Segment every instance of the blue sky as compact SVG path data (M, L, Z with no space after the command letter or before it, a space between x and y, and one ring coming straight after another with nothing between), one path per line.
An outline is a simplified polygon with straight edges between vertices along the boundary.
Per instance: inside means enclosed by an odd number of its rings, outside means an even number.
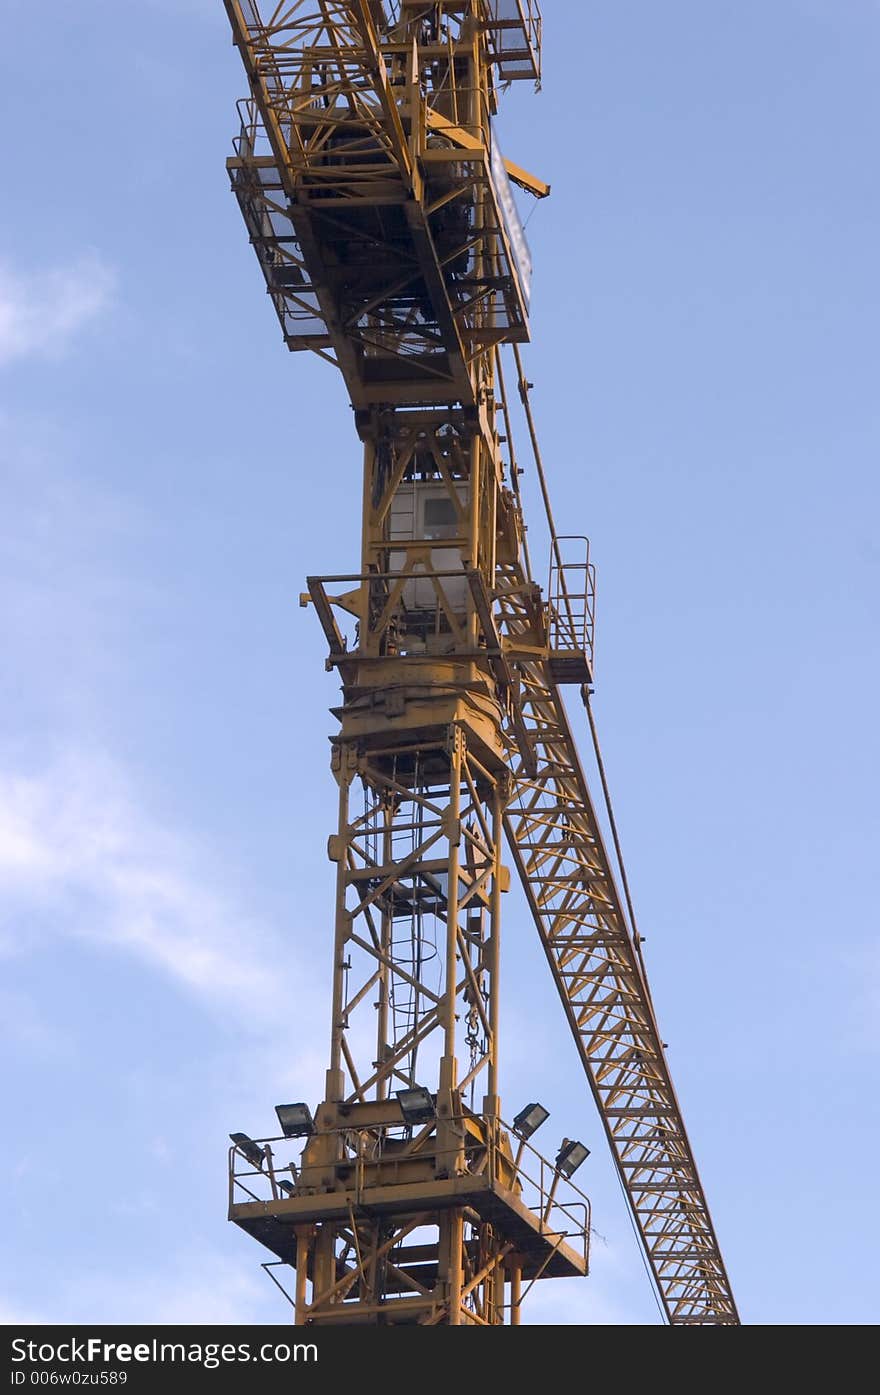
M81 0L77 5L1 0L6 212L0 224L0 880L6 1203L0 1311L7 1321L285 1321L285 1304L258 1267L264 1253L225 1221L225 1148L229 1129L266 1134L278 1100L319 1097L327 1039L332 878L324 847L336 815L327 741L335 692L315 617L296 605L307 572L353 571L358 561L359 450L341 381L327 365L285 352L222 167L243 82L220 0ZM599 579L596 707L660 1019L676 1082L744 1321L809 1324L877 1321L875 1172L880 989L877 913L878 447L880 8L873 0L679 0L569 5L547 0L544 92L512 91L500 126L506 153L553 183L548 202L524 207L535 265L529 373L559 524L591 535ZM530 1299L532 1322L650 1323L658 1317L589 1098L522 900L508 897L506 929L504 1110L538 1097L553 1111L544 1147L576 1133L595 1150L578 1177L593 1199L593 1277L582 1283L547 1282ZM527 482L532 549L546 555L532 481Z

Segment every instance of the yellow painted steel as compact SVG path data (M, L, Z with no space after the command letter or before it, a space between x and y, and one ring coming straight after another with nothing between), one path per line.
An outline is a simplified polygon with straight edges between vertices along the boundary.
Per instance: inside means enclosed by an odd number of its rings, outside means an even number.
M671 1324L735 1325L736 1307L668 1070L633 929L615 881L558 685L591 686L594 576L585 539L556 539L548 593L531 577L501 353L528 338L531 260L509 181L542 198L550 187L500 156L493 128L501 88L514 79L540 80L541 16L535 0L324 0L259 6L252 0L224 0L249 83L228 172L289 348L315 351L343 373L363 449L361 559L356 572L308 579L301 603L314 607L343 687L331 757L340 803L328 850L336 869L330 1048L324 1095L295 1163L279 1164L285 1138L230 1150L230 1217L296 1272L293 1302L297 1323L514 1324L533 1280L588 1273L589 1203L572 1182L503 1123L499 1055L503 896L509 885L501 834L506 837L615 1159L664 1311Z

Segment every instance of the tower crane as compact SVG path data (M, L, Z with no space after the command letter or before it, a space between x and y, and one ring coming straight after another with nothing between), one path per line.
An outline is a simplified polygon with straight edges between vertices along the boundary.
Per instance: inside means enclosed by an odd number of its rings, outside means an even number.
M534 1102L505 1123L499 1083L501 912L511 875L501 858L505 839L587 1077L666 1320L673 1325L733 1325L740 1321L658 1030L621 860L612 861L560 690L570 684L590 715L595 579L587 541L556 534L519 346L529 338L531 263L511 184L541 199L548 185L502 156L495 124L500 96L513 81L540 82L542 18L535 0L223 0L249 84L227 170L289 349L312 351L341 371L363 451L361 561L350 573L309 577L301 601L316 611L342 691L330 762L338 793L338 822L327 843L336 881L329 1059L321 1102L278 1105L276 1137L229 1136L229 1218L273 1253L270 1271L292 1269L294 1321L301 1324L515 1325L535 1281L588 1273L591 1208L573 1176L589 1150L568 1138L550 1161L530 1141L548 1111ZM528 554L505 368L511 356L551 529L551 567L546 591L535 581Z

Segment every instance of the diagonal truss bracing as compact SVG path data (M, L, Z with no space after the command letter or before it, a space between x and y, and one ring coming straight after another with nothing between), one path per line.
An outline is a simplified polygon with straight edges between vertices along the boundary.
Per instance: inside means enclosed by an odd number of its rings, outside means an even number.
M533 774L526 774L521 757L513 760L514 792L504 820L509 844L570 1025L575 1038L668 1319L675 1325L734 1325L740 1321L664 1054L646 981L628 925L560 693L540 663L520 664L522 720L534 753Z
M502 170L522 184L523 172L503 160L493 134L497 81L539 77L541 24L537 0L459 0L438 6L347 0L223 0L250 84L229 173L289 348L314 350L341 369L365 449L361 571L307 582L345 689L333 764L340 790L340 822L329 853L337 868L331 1063L302 1195L273 1200L304 1218L321 1188L325 1232L297 1235L298 1315L336 1321L335 1303L358 1289L359 1319L386 1321L385 1299L403 1283L402 1321L439 1283L445 1322L487 1320L458 1302L490 1274L511 1285L510 1320L517 1321L523 1270L500 1231L484 1264L467 1250L465 1214L436 1188L470 1165L456 1130L462 1093L485 1078L483 1116L469 1106L472 1137L492 1141L498 1133L497 1026L502 807L510 846L668 1318L673 1325L734 1325L739 1319L660 1040L634 926L627 920L557 684L592 682L593 575L586 540L557 538L516 344L528 338L529 255ZM422 1089L435 1076L436 1151L418 1160L419 1205L439 1226L428 1271L404 1273L381 1225L372 1237L360 1216L337 1217L330 1199L352 1159L338 1154L355 1118L386 1136L398 1086ZM499 351L512 343L555 551L548 596L531 580ZM394 1136L374 1180L391 1188L411 1161ZM322 582L358 584L343 595L327 595ZM306 1271L314 1287L312 1308L305 1303ZM586 545L567 561L566 541ZM501 1300L485 1310L503 1321ZM499 448L509 441L509 476ZM352 801L363 786L363 813Z

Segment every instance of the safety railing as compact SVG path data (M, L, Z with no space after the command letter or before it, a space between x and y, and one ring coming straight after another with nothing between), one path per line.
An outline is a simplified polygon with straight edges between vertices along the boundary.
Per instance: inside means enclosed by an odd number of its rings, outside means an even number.
M487 29L501 80L507 82L525 78L539 82L541 74L542 16L537 0L485 0L488 12Z
M361 1129L344 1126L320 1133L322 1138L337 1136L339 1157L335 1163L320 1162L321 1174L335 1173L336 1189L351 1193L352 1204L357 1206L369 1185L375 1187L381 1175L420 1161L450 1158L449 1168L460 1176L482 1177L514 1194L538 1221L538 1229L557 1247L564 1242L588 1265L591 1212L589 1198L556 1166L499 1119L481 1138L473 1135L473 1120L458 1116L465 1144L449 1154L438 1150L430 1125L409 1138L401 1126L380 1125ZM304 1158L279 1160L279 1154L296 1146L296 1141L282 1136L234 1143L229 1150L229 1208L250 1202L270 1204L296 1195Z
M492 652L491 606L480 573L463 568L446 568L435 565L445 556L460 556L460 539L411 542L403 540L390 544L390 551L410 556L410 563L394 571L307 578L308 591L300 596L300 605L314 604L328 640L331 666L356 654L361 658L380 655L437 656L447 653L474 656ZM473 649L469 634L469 616L477 611L489 648ZM344 585L351 588L341 595L329 594L325 587ZM413 560L414 551L426 554L422 560Z
M590 560L590 544L586 537L578 535L562 535L554 538L551 551L548 593L550 648L552 653L584 653L591 668L593 663L596 589L595 568Z

